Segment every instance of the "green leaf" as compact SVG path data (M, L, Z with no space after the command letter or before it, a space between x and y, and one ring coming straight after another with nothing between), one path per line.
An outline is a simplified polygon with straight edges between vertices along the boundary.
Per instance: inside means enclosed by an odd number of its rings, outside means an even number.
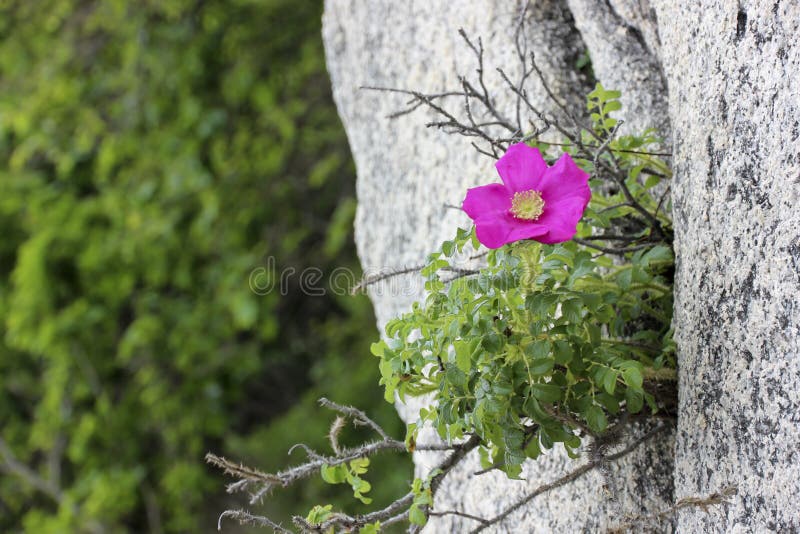
M381 525L380 521L375 521L377 522L367 524L361 527L358 532L360 534L378 534L381 530Z
M622 109L622 105L618 100L609 101L603 106L602 111L605 114Z
M543 402L557 402L561 400L563 391L559 386L543 383L530 385L532 394L539 400Z
M363 457L365 458L358 458L351 461L350 464L351 471L357 474L363 474L367 472L370 462L369 458Z
M558 300L559 296L558 294L546 292L539 292L526 298L526 308L537 317L545 317L551 315L551 310Z
M445 255L447 257L452 257L455 251L455 243L452 241L445 241L442 245L442 251Z
M672 251L669 247L662 245L657 245L647 251L642 257L642 262L643 266L648 267L655 262L673 262L673 255Z
M626 408L629 413L634 414L638 413L642 410L644 401L644 397L642 393L638 391L631 389L627 389L625 393L626 404Z
M472 365L472 348L469 343L462 341L457 341L454 345L456 356L456 365L461 371L467 374L471 371Z
M604 408L613 415L617 414L620 410L620 407L618 399L612 395L603 392L596 394L594 399L596 403L600 404Z
M482 338L482 347L488 352L493 355L498 353L503 345L501 338L496 333L492 332Z
M643 385L643 377L641 371L636 367L631 367L623 370L623 378L625 382L629 387L637 390L641 390Z
M467 378L464 372L460 368L455 365L447 364L445 367L445 375L448 382L453 385L460 388L465 386L467 382Z
M582 300L577 298L572 298L562 303L561 311L563 315L569 322L577 324L582 322Z
M427 522L427 516L420 508L417 504L413 504L409 510L409 521L413 524L420 526L424 526Z
M315 525L322 523L328 519L332 514L332 506L331 504L323 506L317 505L312 508L307 515L306 520L310 523Z
M416 440L418 433L417 423L410 423L407 427L406 434L404 442L407 450L413 452L416 446ZM421 412L420 417L424 419L424 417Z
M558 340L553 345L553 350L555 362L561 365L566 365L572 360L573 356L573 352L572 348L568 342L562 340Z
M618 376L617 371L612 369L607 369L603 377L603 387L608 393L613 395L616 387L616 381Z
M522 467L520 462L512 462L510 463L504 463L500 466L500 470L504 472L509 479L514 480L521 480Z
M553 371L554 365L554 360L550 358L539 358L530 362L528 367L531 374L535 376L549 375Z
M644 187L648 189L652 188L659 184L661 181L660 177L652 175L648 176L644 183Z
M619 272L616 279L619 286L624 290L629 290L632 282L632 268L628 268L623 270Z
M548 357L550 353L551 347L551 343L547 340L537 340L528 344L525 348L525 352L528 357L535 359L540 359Z
M605 414L601 408L593 405L589 407L584 415L587 423L591 429L595 432L601 433L607 428L608 422Z
M524 451L527 457L532 459L536 459L541 454L541 450L540 446L539 441L535 436L534 438L530 440Z
M339 484L345 482L346 478L347 470L346 466L342 464L334 466L331 466L326 464L321 467L321 476L324 481L330 484Z

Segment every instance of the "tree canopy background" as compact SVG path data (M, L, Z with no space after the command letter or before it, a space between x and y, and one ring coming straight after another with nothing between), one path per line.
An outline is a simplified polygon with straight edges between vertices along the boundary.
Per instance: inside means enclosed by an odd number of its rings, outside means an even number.
M323 449L330 415L316 406L315 399L324 394L341 403L356 403L401 437L400 421L377 387L377 366L367 350L376 333L369 302L363 297L305 295L293 277L285 294L258 295L249 288L249 274L274 256L277 269L314 266L329 274L336 267L358 268L350 233L354 208L354 171L346 140L331 99L320 35L321 1L280 0L21 0L0 2L0 475L0 530L4 532L194 532L215 530L218 512L238 504L223 494L224 477L202 463L207 450L271 470L292 462L285 450L300 440ZM356 512L360 503L320 481L267 502L271 516L304 513L313 503L330 502ZM390 457L371 468L376 502L390 501L393 490L411 476L410 466Z

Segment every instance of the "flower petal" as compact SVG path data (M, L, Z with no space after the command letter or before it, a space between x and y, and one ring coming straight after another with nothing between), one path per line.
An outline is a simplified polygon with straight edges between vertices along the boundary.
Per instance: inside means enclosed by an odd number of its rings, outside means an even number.
M547 165L538 149L529 146L523 143L519 143L510 146L506 152L496 163L496 168L504 183L512 195L516 192L534 189L538 190L540 180L547 169Z
M469 189L462 204L462 208L471 219L475 220L484 215L496 212L504 212L509 210L511 206L511 198L512 194L501 184L494 183Z
M521 240L534 238L545 235L548 231L547 227L536 222L530 221L521 221L506 213L501 214L482 216L476 220L476 235L480 243L489 248L495 249L509 243Z
M546 205L556 203L563 199L575 197L582 199L584 203L583 208L587 206L591 196L591 191L588 184L589 175L577 166L570 156L565 153L553 166L546 169L538 185L538 189L541 193Z
M552 244L567 241L573 238L577 230L577 225L581 218L588 202L589 201L580 196L572 196L552 202L546 204L543 215L535 222L544 226L549 230L547 234L541 238L536 238L536 240L546 244Z

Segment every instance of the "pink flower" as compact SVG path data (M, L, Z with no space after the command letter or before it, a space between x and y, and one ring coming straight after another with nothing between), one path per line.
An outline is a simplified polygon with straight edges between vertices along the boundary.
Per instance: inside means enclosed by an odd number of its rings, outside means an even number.
M484 245L494 249L515 241L530 239L549 244L567 241L574 237L578 223L591 197L591 191L588 185L589 175L578 167L566 152L552 167L548 167L539 150L521 143L510 146L507 151L496 163L496 168L504 184L490 184L469 189L461 207L475 223L477 239Z

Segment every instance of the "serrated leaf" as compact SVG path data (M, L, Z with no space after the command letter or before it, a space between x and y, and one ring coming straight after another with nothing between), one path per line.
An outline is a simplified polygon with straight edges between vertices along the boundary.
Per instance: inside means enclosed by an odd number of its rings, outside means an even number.
M631 367L623 370L623 378L626 384L630 387L638 390L642 389L643 383L643 377L641 372L637 367Z
M582 323L582 301L576 298L572 298L562 303L561 307L562 315L571 323Z
M672 251L669 247L662 245L657 245L646 252L642 257L642 264L647 267L654 262L669 262L673 260L673 255Z
M565 365L571 361L573 357L573 351L571 345L567 342L562 340L558 340L553 345L553 351L555 362L561 365Z
M532 459L536 459L541 454L541 450L540 446L539 441L535 436L534 438L530 440L526 447L524 451L527 457Z
M539 400L543 402L557 402L561 400L562 394L562 389L558 386L550 384L538 383L540 384L531 384L531 393Z
M472 352L470 344L460 341L455 343L456 363L457 367L464 373L468 375L472 367L471 352Z
M528 368L531 374L537 376L548 375L553 371L554 365L554 360L550 358L540 358L532 360L528 365Z
M427 518L426 514L422 511L418 505L415 504L410 507L409 512L409 521L413 524L420 526L424 526L427 522Z
M312 508L307 515L306 520L310 523L315 525L323 522L331 516L332 506L331 504L323 506L317 505Z
M442 251L446 257L452 257L455 251L456 247L454 242L452 241L445 241L442 245Z
M654 187L660 183L661 181L660 177L652 175L649 175L645 181L644 186L646 189L650 189Z
M550 353L551 347L551 343L547 339L543 340L537 340L530 343L525 347L525 353L530 357L528 358L537 359L546 358Z
M618 285L624 290L629 290L632 282L632 268L628 268L623 270L619 272L616 278Z
M626 408L629 413L634 414L638 413L642 410L644 402L644 397L641 392L636 391L632 389L627 389L625 393L626 403Z
M608 427L608 422L605 414L601 408L593 405L589 407L584 415L587 423L592 430L599 433L604 431Z
M496 333L493 332L483 337L481 344L484 349L491 354L495 355L499 352L503 344L502 340L500 338Z
M603 114L607 114L611 112L619 110L622 108L622 104L616 100L612 100L605 103L602 110Z
M522 471L521 461L517 463L504 463L499 469L504 472L509 479L514 480L521 480L520 476Z
M448 364L445 369L445 375L448 382L453 385L457 387L461 388L465 386L467 382L467 378L464 372L458 367L456 365Z
M603 387L606 392L613 395L616 387L617 374L616 370L608 369L605 374L603 378Z

